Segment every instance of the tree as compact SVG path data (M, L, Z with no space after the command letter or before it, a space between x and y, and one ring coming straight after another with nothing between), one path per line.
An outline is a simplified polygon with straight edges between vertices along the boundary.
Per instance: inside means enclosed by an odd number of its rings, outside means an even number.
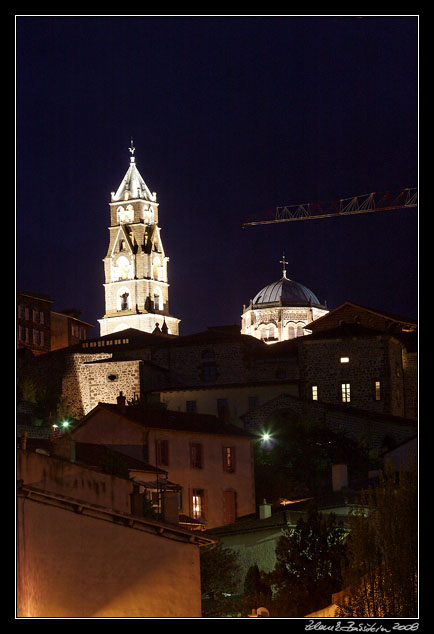
M276 549L276 562L274 570L269 575L274 594L271 612L273 616L288 617L302 617L331 603L331 595L342 588L341 568L345 558L346 549L344 540L345 530L334 514L321 514L312 504L305 518L300 518L295 528L287 527L283 535L279 538Z
M251 609L256 609L259 607L265 607L270 610L272 598L272 592L270 584L266 574L262 573L256 563L248 569L244 582L242 608L243 616L249 613Z
M235 601L232 595L236 592L240 582L240 569L237 552L224 547L220 542L216 547L201 553L200 560L201 577L202 611L204 617L218 617L232 615L238 611L238 601Z
M307 412L295 413L288 411L280 411L271 416L268 429L272 439L268 442L257 441L255 445L255 470L257 493L257 499L270 498L274 500L280 497L306 497L313 494L317 495L329 490L331 481L330 475L332 465L343 462L349 466L352 474L356 477L367 472L370 466L369 454L364 444L350 437L343 431L334 430L318 421L314 421Z
M417 617L417 566L418 544L417 495L417 478L416 469L401 471L397 475L388 465L384 474L381 474L379 485L370 489L361 496L360 507L349 516L348 563L343 575L344 584L346 588L344 599L340 602L338 615L344 617Z

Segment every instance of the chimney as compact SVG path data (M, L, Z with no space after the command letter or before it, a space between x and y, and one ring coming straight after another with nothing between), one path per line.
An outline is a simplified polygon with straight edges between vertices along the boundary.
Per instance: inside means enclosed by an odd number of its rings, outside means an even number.
M143 496L140 492L140 487L137 483L133 483L133 490L130 494L130 498L131 514L139 517L143 517Z
M124 396L122 391L120 391L119 395L116 400L117 400L117 404L120 410L123 411L125 410L126 404L126 397Z
M272 506L269 502L268 504L264 498L262 505L259 505L259 518L261 519L265 519L271 517L271 510Z
M348 486L348 472L346 464L337 464L332 466L332 483L333 491L339 491Z
M162 521L172 524L179 524L178 496L176 491L162 491Z

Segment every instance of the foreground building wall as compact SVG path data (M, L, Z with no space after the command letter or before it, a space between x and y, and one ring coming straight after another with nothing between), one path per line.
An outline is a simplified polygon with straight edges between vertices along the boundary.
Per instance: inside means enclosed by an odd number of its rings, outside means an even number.
M162 526L129 516L115 513L90 505L77 506L70 499L48 494L22 491L18 497L17 511L18 537L18 567L17 611L18 617L82 617L130 618L159 617L201 617L199 547L186 531Z

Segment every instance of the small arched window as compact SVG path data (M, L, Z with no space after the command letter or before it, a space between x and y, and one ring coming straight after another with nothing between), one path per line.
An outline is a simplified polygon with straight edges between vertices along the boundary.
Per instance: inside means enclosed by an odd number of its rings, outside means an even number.
M160 289L156 288L154 291L154 310L162 310L163 308L163 302L161 293Z

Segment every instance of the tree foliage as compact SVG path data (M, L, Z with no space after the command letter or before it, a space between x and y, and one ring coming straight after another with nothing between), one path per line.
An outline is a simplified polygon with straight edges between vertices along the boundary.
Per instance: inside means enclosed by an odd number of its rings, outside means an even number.
M339 605L339 616L348 617L417 617L417 566L418 544L417 489L417 478L416 469L397 474L388 466L381 476L379 484L362 495L359 509L352 513L349 519L350 533L348 539L348 564L344 572L345 595Z
M273 616L288 617L302 617L330 603L332 594L340 590L342 586L341 568L345 560L346 548L344 539L345 530L334 514L322 514L312 505L309 509L307 516L300 518L295 528L287 527L283 535L279 538L276 549L276 564L269 576L274 592L271 611Z
M257 482L257 499L267 498L275 500L279 497L301 497L310 494L320 494L330 487L330 475L332 465L342 462L348 465L352 474L356 477L367 472L370 465L368 452L364 444L350 437L343 431L334 430L325 424L312 420L308 412L297 414L283 411L273 415L266 431L272 436L269 442L258 441L255 445L255 459Z
M252 609L256 609L259 607L265 607L270 610L272 599L272 591L268 575L260 571L258 565L254 563L248 570L244 581L242 607L241 610L243 616L246 616Z
M220 542L216 547L201 553L200 560L202 605L202 615L205 617L217 617L234 615L238 608L238 601L234 601L232 596L237 589L240 583L240 568L237 552L224 547Z

